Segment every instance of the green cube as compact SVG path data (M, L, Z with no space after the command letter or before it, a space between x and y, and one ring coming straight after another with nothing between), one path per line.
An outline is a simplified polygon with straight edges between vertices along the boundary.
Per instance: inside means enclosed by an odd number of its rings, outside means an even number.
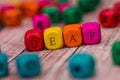
M68 3L70 1L68 0L56 0L60 3Z
M77 7L71 7L67 9L63 12L62 16L63 14L63 21L67 24L73 24L80 23L81 20L83 16L83 14L82 10L81 10Z
M82 11L89 12L95 10L98 5L100 2L100 0L78 0L78 6L84 10Z
M114 64L119 65L120 65L120 42L115 42L112 47L112 59Z
M51 19L51 23L54 24L58 23L60 20L60 14L58 8L54 7L48 7L43 9L43 13L47 14L50 18Z

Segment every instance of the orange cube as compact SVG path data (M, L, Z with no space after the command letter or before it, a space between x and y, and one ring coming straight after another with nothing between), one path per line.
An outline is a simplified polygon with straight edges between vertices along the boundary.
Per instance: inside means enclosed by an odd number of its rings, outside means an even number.
M81 24L70 24L72 25L68 25L64 27L63 32L65 44L67 47L76 47L82 45L83 41L82 36L82 31L80 25Z
M32 17L38 13L39 13L40 8L38 3L36 2L23 2L21 5L21 9L24 15L28 17Z
M11 9L9 10L8 10L2 13L2 21L5 26L17 26L21 24L22 20L22 14L20 10L18 9Z

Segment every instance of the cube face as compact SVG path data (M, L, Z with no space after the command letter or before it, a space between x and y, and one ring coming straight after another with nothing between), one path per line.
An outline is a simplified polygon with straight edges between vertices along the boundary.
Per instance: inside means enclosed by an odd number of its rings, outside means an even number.
M43 35L43 34L42 30L34 29L27 31L25 35L25 45L27 50L30 51L35 51L42 50L44 46Z
M16 61L16 65L17 69L18 72L21 77L33 77L39 75L41 71L41 65L39 55L38 57L37 53L28 53L30 54L19 55L21 56L17 57Z
M17 26L21 24L22 22L22 14L20 10L16 9L10 9L12 10L5 11L2 15L2 20L4 25L7 26Z
M62 17L63 15L63 21L67 24L73 24L80 23L81 20L83 15L82 11L76 7L72 7L67 9L63 12Z
M51 26L50 21L50 20L49 16L48 16L44 14L40 14L42 15L37 15L33 17L33 22L35 30L36 29L46 30L45 29L50 27Z
M120 55L119 57L120 53L120 42L115 42L112 47L112 59L114 64L119 65L120 65Z
M103 27L114 27L118 26L119 22L119 14L113 9L106 9L102 11L101 12L99 16L99 20Z
M44 38L45 44L47 49L58 49L63 47L63 43L62 30L60 27L52 27L54 28L49 28L45 30L44 34Z
M83 40L82 39L82 31L80 25L81 24L70 24L72 25L68 25L64 27L63 32L65 44L67 47L76 47L82 45Z
M89 45L96 44L100 43L101 39L101 33L100 24L96 22L90 22L86 23L82 25L83 35L84 43Z
M100 2L100 0L79 0L78 3L79 7L83 9L82 10L86 12L90 12L96 9L96 8Z
M48 7L44 9L43 12L43 13L48 15L50 18L51 19L51 23L53 23L54 24L59 22L60 20L60 14L58 8L54 7Z
M35 15L39 12L40 7L37 3L33 2L24 2L24 4L23 2L21 6L22 12L23 12L25 16L29 17L33 17Z
M0 77L4 77L8 75L8 60L7 55L0 53Z
M71 7L72 6L68 3L61 3L63 4L59 4L58 7L58 8L61 13L65 11L63 10L65 10Z
M77 54L71 57L69 61L68 62L68 67L70 74L73 78L88 78L93 76L95 72L95 62L94 58L90 55L85 53L83 54L84 53L80 54Z

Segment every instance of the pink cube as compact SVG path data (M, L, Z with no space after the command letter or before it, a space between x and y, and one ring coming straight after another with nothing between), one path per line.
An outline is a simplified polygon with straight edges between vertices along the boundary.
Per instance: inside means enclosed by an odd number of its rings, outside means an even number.
M36 15L33 17L33 21L34 29L38 29L45 30L45 29L50 27L51 26L50 21L50 19L48 15L42 14L40 15Z
M11 9L15 9L15 7L11 5L4 5L3 7L2 5L1 12L4 12Z
M59 11L62 12L66 9L71 7L71 5L67 3L62 3L64 4L59 4L58 7Z
M100 43L101 39L101 31L100 24L96 22L89 22L82 25L83 36L84 42L84 43L89 45L96 44Z

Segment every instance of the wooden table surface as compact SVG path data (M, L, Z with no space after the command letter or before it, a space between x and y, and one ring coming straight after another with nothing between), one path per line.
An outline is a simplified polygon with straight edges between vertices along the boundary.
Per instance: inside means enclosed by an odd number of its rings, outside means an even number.
M96 61L96 73L94 77L87 80L120 80L120 67L116 66L112 63L111 56L111 45L116 41L120 41L120 24L118 27L114 28L106 29L107 28L102 28L102 40L100 44L94 45L83 45L79 47L69 48L64 47L64 48L57 50L48 50L38 51L39 56L41 57L42 63L42 74L36 77L27 79L19 77L19 76L16 70L15 61L16 57L22 54L25 54L29 52L25 49L24 42L24 35L26 31L32 28L32 23L31 19L24 19L22 24L20 27L11 29L7 28L4 28L4 29L0 31L0 42L2 46L2 51L8 55L9 59L9 68L10 72L9 76L1 79L0 80L73 80L73 78L71 78L68 72L67 66L67 62L70 56L74 55L77 52L86 52L90 53L95 57ZM84 15L82 23L90 21L98 21L98 17L99 13L103 8L112 7L115 2L120 0L102 0L101 3L101 4L96 11L89 13ZM62 23L57 25L63 27L64 23L63 25ZM54 26L56 26L55 24Z

